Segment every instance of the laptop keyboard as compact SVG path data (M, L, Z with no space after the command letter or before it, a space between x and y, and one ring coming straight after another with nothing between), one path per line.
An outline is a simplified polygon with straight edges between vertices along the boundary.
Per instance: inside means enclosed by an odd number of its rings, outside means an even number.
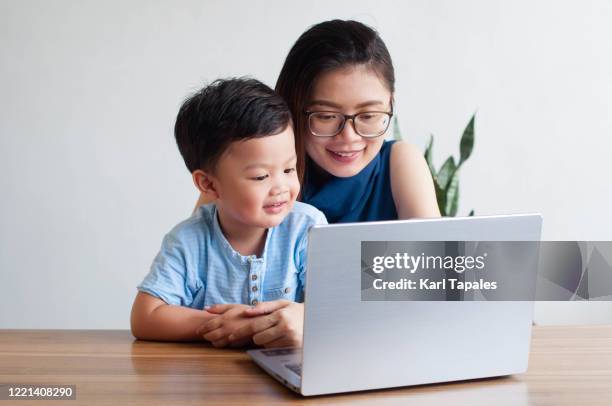
M293 348L280 348L278 349L273 349L263 350L260 352L269 357L274 356L283 356L295 354L301 351L301 349Z
M302 365L301 363L297 363L291 364L293 363L287 363L289 364L284 364L285 367L290 370L296 374L301 377L302 371Z

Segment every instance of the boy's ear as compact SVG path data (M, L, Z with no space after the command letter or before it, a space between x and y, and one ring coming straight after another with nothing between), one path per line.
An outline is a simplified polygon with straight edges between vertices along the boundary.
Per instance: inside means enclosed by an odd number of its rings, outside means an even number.
M192 178L195 185L200 191L212 200L216 200L219 196L215 186L213 176L209 173L199 169L192 172Z

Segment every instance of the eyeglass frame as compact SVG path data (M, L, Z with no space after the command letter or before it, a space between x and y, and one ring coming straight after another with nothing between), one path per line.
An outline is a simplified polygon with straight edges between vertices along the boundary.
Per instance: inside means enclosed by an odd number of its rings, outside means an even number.
M392 118L394 114L393 111L389 112L383 111L366 111L350 115L345 114L334 111L320 110L322 111L314 111L304 110L303 112L307 117L307 124L310 132L313 136L317 137L326 138L330 138L335 136L342 132L345 127L348 120L353 120L353 129L358 136L365 138L376 138L381 136L386 133L390 125ZM343 116L343 120L342 124L336 133L332 135L319 135L315 134L311 128L310 123L310 116L316 113L331 113ZM355 118L360 115L370 113L379 113L386 114L389 118L386 128L380 134L376 135L365 135L360 134L356 127L355 122Z

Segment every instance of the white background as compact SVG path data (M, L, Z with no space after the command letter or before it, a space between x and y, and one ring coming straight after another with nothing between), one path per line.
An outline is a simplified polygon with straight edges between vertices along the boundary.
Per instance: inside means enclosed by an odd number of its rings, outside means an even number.
M423 149L430 133L435 134L435 156L438 167L450 153L458 155L459 138L472 113L477 112L475 151L461 172L461 216L473 208L479 214L541 212L544 217L544 239L611 240L612 198L610 159L612 128L612 3L608 1L425 1L176 1L55 1L0 1L0 287L0 328L128 328L131 302L159 247L163 234L192 211L197 195L175 145L172 130L177 109L186 95L220 76L251 75L273 86L287 52L300 34L312 24L333 18L357 19L377 28L393 56L397 78L396 109L404 136ZM537 311L538 322L548 323L612 322L612 307L607 303L542 304Z

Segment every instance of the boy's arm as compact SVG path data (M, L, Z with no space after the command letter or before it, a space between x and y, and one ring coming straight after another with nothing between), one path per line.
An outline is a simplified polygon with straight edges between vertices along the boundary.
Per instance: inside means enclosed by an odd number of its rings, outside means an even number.
M162 300L158 298L143 292L138 292L132 307L131 318L131 332L137 339L168 341L204 341L203 337L196 334L197 328L208 321L218 316L210 313L204 310L198 310L181 306L169 305Z

